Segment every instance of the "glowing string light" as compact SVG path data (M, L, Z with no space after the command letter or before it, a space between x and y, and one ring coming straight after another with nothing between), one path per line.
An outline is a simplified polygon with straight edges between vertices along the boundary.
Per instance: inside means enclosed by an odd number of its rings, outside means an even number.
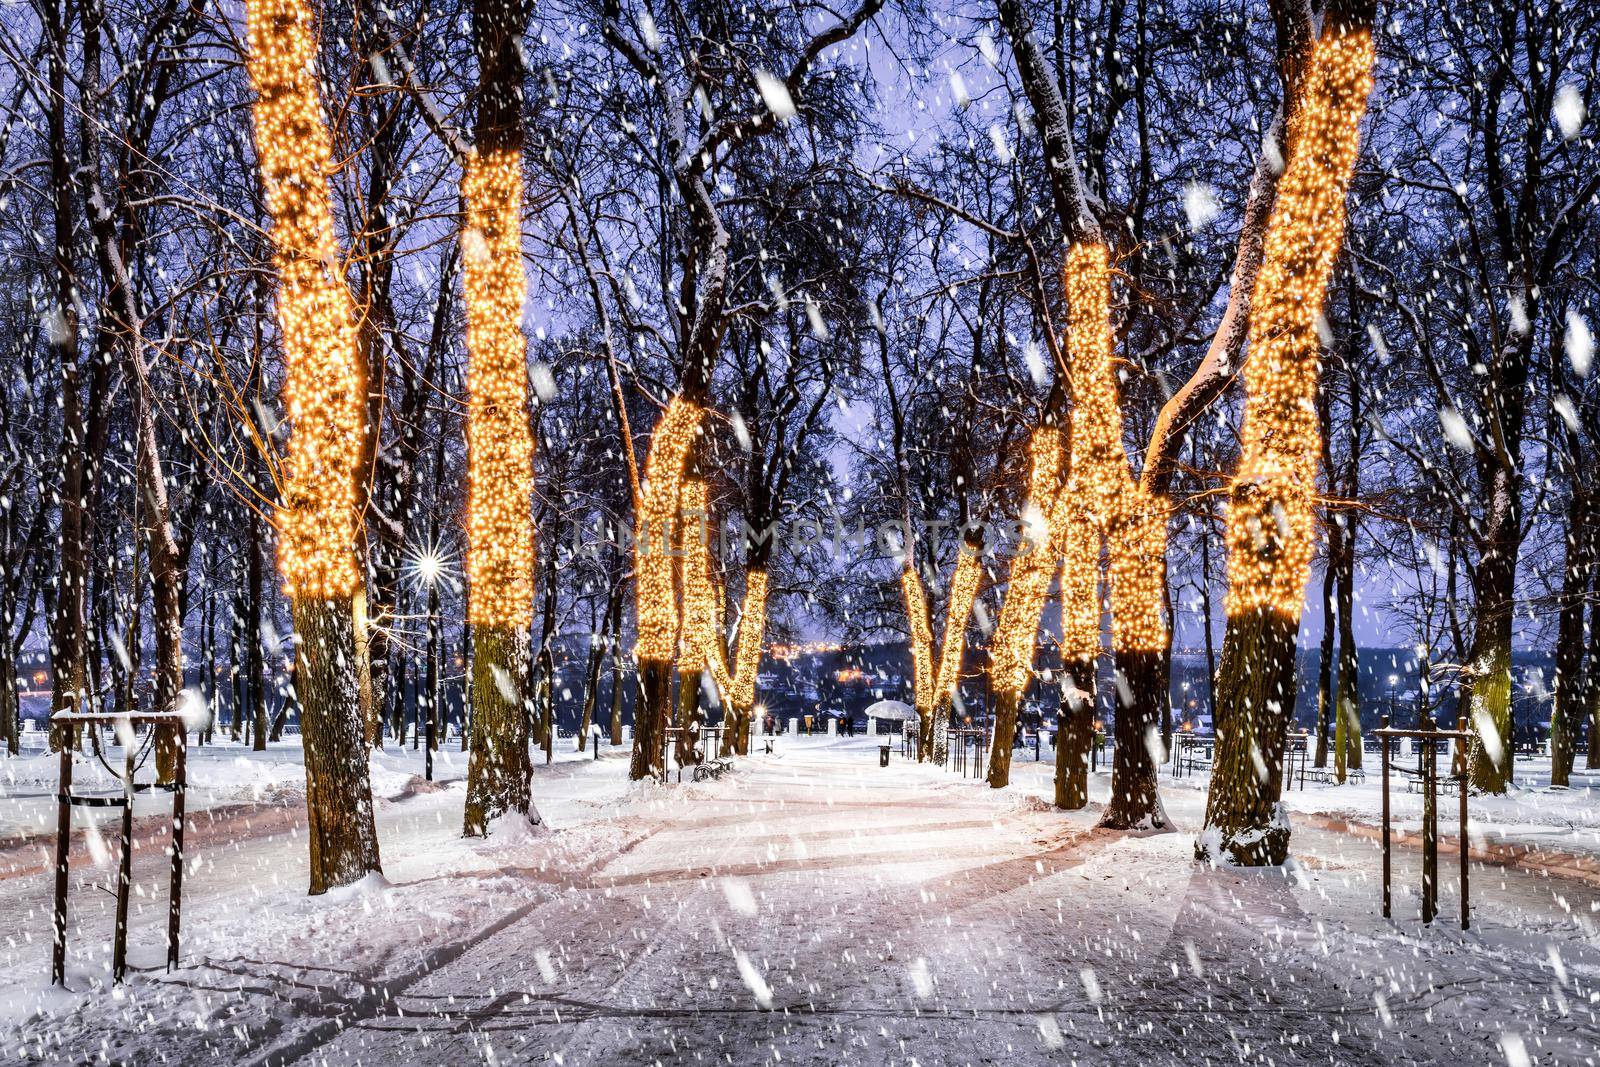
M283 396L292 430L285 459L284 503L280 511L279 565L288 597L323 600L351 596L360 579L354 550L357 525L357 475L364 436L365 416L355 322L335 231L327 180L333 168L330 137L323 115L315 70L316 36L313 12L300 0L249 0L247 7L248 68L257 97L253 110L257 159L273 224L275 263L280 282L277 306L286 369Z
M469 361L468 450L469 459L467 567L472 624L525 630L532 618L535 551L530 509L533 484L533 446L528 423L526 343L521 327L527 284L521 256L521 211L523 192L520 157L515 151L475 152L466 162L463 184L467 224L462 239Z
M932 674L932 651L933 639L925 592L908 554L907 563L901 574L902 591L906 602L913 662L913 700L920 713L931 709L933 702L934 680Z
M1026 541L1012 561L1009 582L991 646L991 678L997 692L1020 693L1025 689L1032 670L1039 621L1059 559L1067 509L1058 505L1058 484L1061 462L1061 433L1053 427L1040 427L1033 432L1029 444L1031 458L1030 479L1024 519Z
M1249 330L1250 354L1244 368L1246 404L1239 466L1228 511L1229 579L1226 608L1230 616L1263 609L1298 620L1314 551L1313 506L1320 434L1315 410L1321 347L1316 327L1345 227L1345 201L1359 146L1359 127L1372 85L1373 42L1369 31L1328 34L1314 44L1301 103L1290 120L1290 164L1282 177L1267 233Z
M640 523L635 545L636 605L639 625L634 654L641 661L670 662L678 639L679 619L674 590L674 553L670 551L672 523L677 519L684 464L703 417L703 409L679 395L670 402L652 437L646 468L646 480L641 489L644 498L635 504Z
M1122 413L1113 363L1114 341L1110 325L1111 269L1109 249L1101 243L1077 243L1070 248L1064 270L1069 316L1069 348L1073 367L1072 475L1067 494L1079 503L1108 546L1114 648L1126 651L1156 651L1166 646L1167 630L1163 612L1164 559L1167 539L1166 516L1162 503L1140 487L1130 470L1122 440ZM1074 545L1077 566L1098 568L1099 543ZM1076 592L1097 587L1080 573Z
M1069 513L1064 524L1062 588L1062 654L1065 659L1096 657L1100 651L1099 557L1100 553L1100 534L1092 520L1080 509L1074 508L1075 514Z
M680 539L683 570L684 611L680 659L680 671L694 671L706 667L729 700L738 708L747 708L753 703L764 638L768 577L764 569L749 569L741 608L739 636L732 671L724 658L720 637L724 624L723 594L712 578L709 543L703 518L708 514L708 490L703 482L685 482L682 491L682 512L687 519L698 516L700 521L683 523Z
M944 634L936 670L933 661L933 639L925 592L908 553L907 563L901 577L910 625L913 662L913 695L919 712L930 713L949 698L955 687L965 646L965 633L975 599L982 570L978 553L964 544L959 551L956 567L951 579Z

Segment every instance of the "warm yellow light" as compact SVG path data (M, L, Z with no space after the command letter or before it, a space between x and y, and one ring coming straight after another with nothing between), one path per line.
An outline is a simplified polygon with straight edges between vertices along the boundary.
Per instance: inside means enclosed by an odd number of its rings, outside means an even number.
M719 687L735 707L748 708L754 699L764 634L768 577L764 570L754 569L746 573L746 588L741 610L739 637L732 671L724 658L720 637L724 622L723 594L712 577L708 535L709 491L703 481L684 482L681 492L682 524L679 543L683 570L683 619L679 671L690 672L708 668Z
M1099 599L1100 555L1100 534L1094 523L1081 508L1071 507L1065 517L1062 554L1064 559L1061 583L1062 617L1061 649L1065 660L1098 656L1100 649L1101 612Z
M641 489L644 498L636 503L638 522L635 549L635 577L638 630L634 653L640 661L670 662L677 644L679 621L674 588L674 560L672 526L678 515L680 490L685 461L698 432L704 410L679 395L670 402L653 435L646 464L646 480Z
M936 670L933 660L933 639L925 592L908 549L906 564L901 577L909 620L913 663L913 695L918 711L923 714L931 713L949 697L955 688L965 647L965 634L981 575L981 566L977 551L964 544L960 549L955 570L951 579L943 640Z
M1061 433L1052 426L1035 429L1029 443L1031 462L1028 497L1024 509L1025 538L1011 564L1009 583L991 644L991 679L997 692L1023 693L1031 673L1039 623L1062 548L1066 507L1058 505L1061 458Z
M754 700L756 682L762 656L768 591L768 576L765 570L748 570L745 579L745 593L741 609L739 640L735 658L735 669L730 679L724 665L717 679L725 688L736 706L747 707ZM720 661L720 646L712 645L718 653Z
M317 43L313 13L302 0L250 0L247 4L248 68L257 98L253 109L256 153L270 213L279 285L277 307L286 370L282 396L292 429L284 462L284 500L280 513L279 567L290 598L329 599L350 596L360 580L354 548L357 526L357 473L363 444L365 415L355 322L334 225L327 179L333 168L330 137L322 111L314 61Z
M913 662L913 700L920 713L932 708L934 687L932 656L933 639L925 592L907 546L907 560L901 576L902 590L906 603L910 635L910 645Z
M936 707L950 697L957 683L965 646L966 631L982 573L981 562L977 551L963 544L959 554L955 572L952 577L938 673L934 686L932 707Z
M1131 474L1122 440L1122 414L1113 361L1114 345L1110 322L1111 270L1109 250L1100 243L1079 243L1070 247L1063 276L1068 302L1073 395L1071 480L1066 494L1098 531L1108 549L1113 647L1125 651L1158 651L1166 645L1167 632L1163 603L1167 519L1163 503L1143 489ZM1099 540L1087 536L1073 542L1068 557L1070 595L1064 591L1064 612L1073 615L1074 644L1081 644L1091 614L1098 648L1099 610L1098 598ZM1074 650L1090 655L1087 647Z
M1345 201L1359 146L1359 126L1372 85L1373 43L1369 31L1329 34L1314 45L1301 101L1289 124L1290 163L1280 182L1267 233L1249 330L1249 357L1244 368L1246 402L1239 467L1228 512L1229 576L1227 611L1232 616L1263 608L1298 620L1314 551L1313 506L1319 450L1319 429L1315 410L1321 349L1317 326L1345 225Z
M532 621L535 544L530 510L533 485L533 446L528 419L526 343L521 324L527 288L521 245L522 174L520 156L514 151L477 152L466 161L462 186L466 209L466 227L463 233L463 284L467 317L468 373L468 572L472 624L524 630Z

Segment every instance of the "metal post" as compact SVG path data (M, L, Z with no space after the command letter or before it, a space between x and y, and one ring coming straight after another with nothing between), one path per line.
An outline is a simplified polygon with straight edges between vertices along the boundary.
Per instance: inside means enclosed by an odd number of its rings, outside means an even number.
M60 729L60 767L58 799L58 825L52 930L54 939L52 957L52 982L57 985L64 985L66 942L66 916L71 823L71 808L70 801L72 777L72 727L64 724Z
M1422 731L1427 749L1424 763L1423 822L1422 830L1423 838L1422 919L1425 924L1431 923L1437 911L1437 756L1431 721Z
M135 743L130 718L128 732L122 739L124 747L123 802L121 825L121 849L120 866L116 896L116 912L113 947L112 975L114 984L124 981L126 970L127 930L131 891L131 855L133 844L133 813L134 793L133 784Z
M1382 836L1382 913L1385 918L1391 917L1391 836L1390 813L1390 759L1389 716L1385 714L1380 717L1380 738L1382 777L1382 813L1381 818Z
M444 658L443 641L439 603L438 582L434 581L430 585L429 614L429 653L430 657L429 726L428 741L430 754L438 744L438 732L443 723L443 680Z
M184 869L184 834L186 786L187 732L180 724L176 729L180 738L175 771L172 820L171 867L169 894L168 950L167 963L169 972L178 966L182 884Z
M1459 796L1459 848L1461 929L1469 929L1469 898L1468 885L1469 851L1467 806L1468 796L1468 771L1466 757L1466 741L1468 736L1467 717L1458 717L1457 728L1459 736L1456 741L1457 754L1455 770L1458 776Z
M424 747L425 781L433 781L433 759L435 747L435 719L431 708L424 724Z

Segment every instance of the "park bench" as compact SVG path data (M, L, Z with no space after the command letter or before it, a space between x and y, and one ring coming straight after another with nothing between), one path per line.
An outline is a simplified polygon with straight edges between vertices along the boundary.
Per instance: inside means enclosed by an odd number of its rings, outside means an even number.
M695 764L692 776L694 781L699 782L717 778L733 768L733 762L731 758L718 756L707 759L703 758Z
M1335 769L1327 767L1312 768L1305 773L1314 782L1321 784L1337 784L1337 777ZM1364 769L1359 768L1346 768L1346 781L1353 783L1363 783L1365 779Z
M1407 776L1406 787L1406 793L1423 794L1426 788L1422 776L1417 775L1415 771L1397 768L1402 775ZM1459 789L1460 781L1459 776L1452 774L1436 778L1435 795L1455 792Z

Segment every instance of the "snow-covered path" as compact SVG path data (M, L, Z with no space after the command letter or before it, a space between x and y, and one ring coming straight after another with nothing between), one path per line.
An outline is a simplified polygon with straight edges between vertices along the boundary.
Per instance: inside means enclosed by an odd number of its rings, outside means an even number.
M182 973L134 982L123 1001L102 1000L50 1020L51 1042L23 1040L7 1052L69 1062L96 1058L376 1064L477 1062L910 1064L1053 1062L1470 1063L1595 1062L1600 965L1594 889L1490 868L1476 872L1474 931L1416 922L1414 896L1399 895L1394 923L1377 918L1376 849L1364 839L1297 826L1292 871L1243 872L1196 867L1189 833L1133 837L1091 831L1093 811L1064 816L1037 799L1048 787L1048 765L1019 762L1017 788L1001 793L899 760L882 770L866 741L789 743L714 784L622 787L620 760L542 768L536 786L557 833L488 850L453 840L459 790L408 798L409 829L384 816L390 887L317 902L267 895L277 914L230 929L207 920ZM1185 831L1198 825L1197 792L1169 790L1167 807ZM1414 859L1396 870L1400 887L1414 883Z

